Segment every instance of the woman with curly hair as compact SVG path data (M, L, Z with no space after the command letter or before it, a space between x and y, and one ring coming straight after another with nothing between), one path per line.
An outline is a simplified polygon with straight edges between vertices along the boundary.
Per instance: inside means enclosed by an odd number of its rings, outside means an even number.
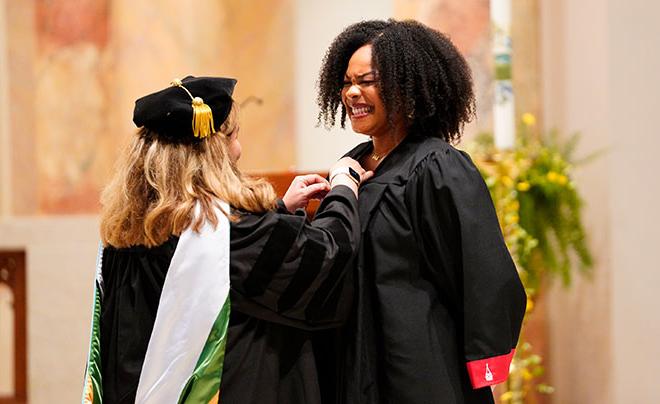
M392 403L481 403L494 402L490 386L506 379L519 334L526 303L525 292L505 244L488 189L469 155L451 146L460 140L462 128L474 115L474 98L470 69L461 54L446 36L415 21L365 21L348 27L332 42L323 62L319 82L320 121L330 127L336 124L337 111L342 128L348 118L354 131L372 138L346 153L375 174L358 189L362 238L355 266L355 307L330 356L319 353L321 362L336 360L336 385L325 385L328 402L369 404Z
M118 163L117 171L102 196L101 233L102 242L98 258L91 341L85 383L84 401L90 403L210 403L239 404L320 403L320 393L310 331L340 326L348 312L341 296L351 290L344 288L345 268L358 246L357 188L360 181L370 176L351 158L342 159L333 166L329 182L316 174L296 178L282 200L277 200L272 186L262 179L248 178L235 166L241 152L238 117L232 95L236 80L218 77L188 77L136 101L133 120L139 129ZM310 223L304 215L289 213L324 195L324 199L315 218Z

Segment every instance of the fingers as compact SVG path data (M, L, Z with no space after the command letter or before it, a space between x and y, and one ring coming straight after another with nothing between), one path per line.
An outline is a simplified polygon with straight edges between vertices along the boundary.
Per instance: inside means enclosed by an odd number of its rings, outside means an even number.
M329 191L330 187L328 183L324 179L324 182L312 184L303 189L302 191L307 199L318 199L325 195Z
M298 177L304 184L309 186L309 185L321 183L326 184L329 188L329 184L327 180L321 176L317 174L306 174L308 175L303 175Z
M283 198L284 203L290 211L306 206L310 199L323 199L331 188L330 183L323 177L317 174L306 174L295 177ZM342 167L349 167L356 171L360 176L360 182L366 181L374 175L373 171L365 171L361 165L355 160L348 157L344 157L335 163L330 171ZM345 185L350 187L354 186L348 178ZM342 182L342 177L337 180ZM358 191L356 186L354 192Z
M363 182L373 177L374 173L373 171L363 171L365 172L361 173L361 182Z
M309 195L308 199L311 200L321 200L325 198L329 191L327 190L323 190L319 191L310 195Z

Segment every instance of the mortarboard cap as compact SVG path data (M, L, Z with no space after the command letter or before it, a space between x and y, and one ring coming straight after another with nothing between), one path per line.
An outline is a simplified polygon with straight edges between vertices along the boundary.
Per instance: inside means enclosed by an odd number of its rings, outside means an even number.
M177 143L189 143L198 141L216 132L228 117L233 103L232 94L237 81L235 79L218 77L198 77L188 76L182 80L174 79L169 87L143 97L135 102L133 121L139 127L144 127L158 134L160 138Z

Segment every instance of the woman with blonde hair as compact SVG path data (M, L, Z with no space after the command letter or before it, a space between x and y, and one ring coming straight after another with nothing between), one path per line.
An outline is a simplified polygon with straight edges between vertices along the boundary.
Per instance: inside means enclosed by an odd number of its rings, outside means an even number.
M357 187L361 181L371 176L353 159L345 158L333 165L329 182L317 175L297 176L282 200L277 200L272 186L262 179L248 178L235 165L242 151L238 139L239 125L232 95L236 80L224 78L189 77L173 81L170 87L136 100L133 122L140 128L118 163L117 171L102 196L101 233L102 242L98 259L91 338L83 401L97 403L209 403L320 403L320 394L310 336L311 330L338 327L347 315L347 301L346 268L358 245ZM303 215L290 213L325 195L317 214L311 222Z

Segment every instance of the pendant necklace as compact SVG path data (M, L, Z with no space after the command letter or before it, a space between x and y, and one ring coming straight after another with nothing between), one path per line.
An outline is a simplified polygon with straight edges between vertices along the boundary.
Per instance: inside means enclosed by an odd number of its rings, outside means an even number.
M378 161L384 157L385 157L386 154L381 155L377 154L374 152L372 152L370 156L371 159L375 161Z
M393 148L388 151L384 153L380 154L379 154L374 151L370 154L370 158L373 160L378 162L379 161L386 157L393 149Z
M378 162L387 156L400 142L399 140L391 149L384 153L380 154L376 153L375 150L371 152L372 153L368 156L374 161ZM372 145L373 143L373 137L372 139Z

